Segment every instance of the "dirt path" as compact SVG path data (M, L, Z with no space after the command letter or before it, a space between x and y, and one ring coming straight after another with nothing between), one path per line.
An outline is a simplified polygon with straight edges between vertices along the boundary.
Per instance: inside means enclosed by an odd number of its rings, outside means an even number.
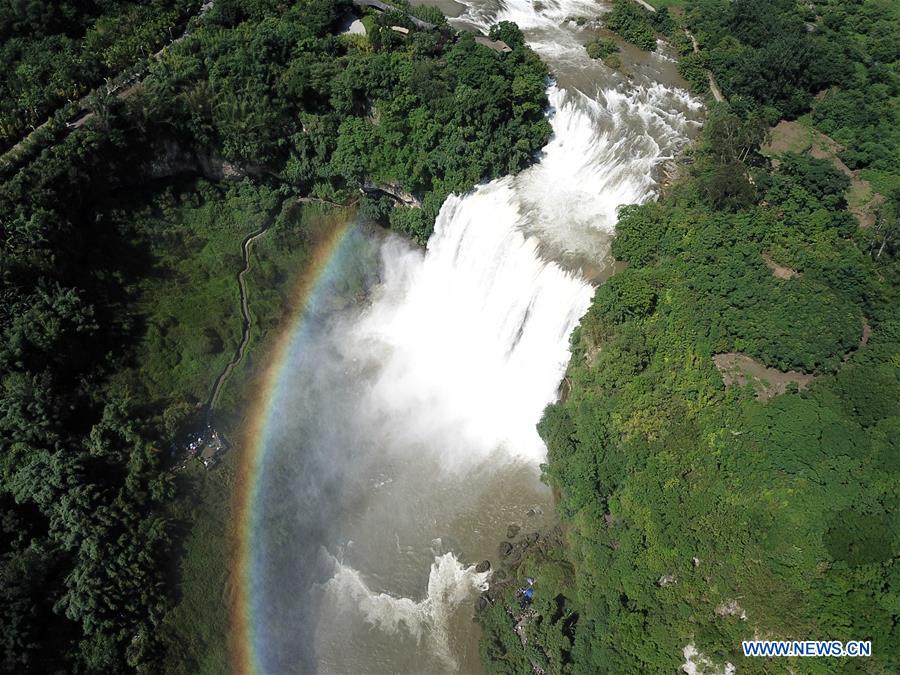
M271 212L262 226L244 239L241 245L243 265L237 276L242 320L241 339L233 357L216 379L212 388L207 408L207 424L211 424L214 411L218 403L225 385L234 371L244 358L250 338L250 333L252 326L252 318L249 305L249 295L246 283L246 276L250 270L250 256L253 244L267 233L284 206L283 201ZM346 208L355 204L356 199L348 204L343 204L324 199L309 197L297 197L292 202L296 204L305 204L318 203L340 208Z
M250 337L250 331L252 327L252 318L249 307L248 292L246 284L246 276L250 269L250 258L251 248L254 242L266 234L274 221L277 213L273 212L267 218L265 223L257 230L246 237L241 246L242 250L243 266L237 276L240 299L240 306L242 318L242 334L238 347L233 357L216 379L212 389L207 410L207 423L211 423L211 417L220 397L224 386L235 369L243 360Z
M718 102L724 102L725 99L718 86L712 73L708 68L706 72L710 89L714 98ZM684 32L691 40L694 53L699 53L699 45L694 35L685 28Z

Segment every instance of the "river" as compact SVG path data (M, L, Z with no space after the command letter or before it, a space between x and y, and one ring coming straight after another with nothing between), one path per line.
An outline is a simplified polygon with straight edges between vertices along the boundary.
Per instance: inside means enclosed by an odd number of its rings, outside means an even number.
M480 560L498 561L497 550L512 523L528 533L554 524L552 495L539 477L546 450L535 429L545 406L556 398L569 356L568 337L589 304L594 287L614 270L608 251L619 205L655 198L659 168L696 132L702 113L699 103L680 88L673 60L665 53L647 54L628 48L621 54L630 78L587 58L583 45L591 35L566 17L598 15L605 5L585 0L433 0L461 27L487 28L499 20L516 21L532 47L550 64L555 80L549 87L553 136L537 164L517 176L495 181L445 202L425 252L397 237L357 227L346 239L344 261L311 308L301 347L293 351L288 382L276 402L276 422L261 481L253 584L259 616L255 628L259 666L266 672L479 672L478 633L472 611L479 591L490 584L490 574L474 571ZM364 287L365 301L350 301Z

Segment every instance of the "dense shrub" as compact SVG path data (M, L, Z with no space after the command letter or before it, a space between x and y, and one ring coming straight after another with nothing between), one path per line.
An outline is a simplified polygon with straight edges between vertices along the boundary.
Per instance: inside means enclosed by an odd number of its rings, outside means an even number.
M588 56L593 59L603 59L613 54L617 53L619 49L614 40L599 38L590 42L586 45L586 49Z
M518 574L548 575L554 603L538 598L522 650L498 625L507 619L500 604L487 612L482 649L490 672L654 673L681 671L686 645L694 645L718 673L729 661L740 672L756 672L764 666L740 653L741 640L761 636L848 640L859 634L884 647L862 665L834 659L808 666L817 672L841 673L853 665L867 672L897 671L897 625L888 599L896 573L896 507L900 482L900 390L896 371L900 345L897 250L900 239L900 192L887 191L876 225L861 231L847 207L848 177L830 161L785 154L776 170L758 152L770 124L813 108L812 120L846 146L840 155L857 166L882 167L882 185L896 181L896 163L870 142L894 151L896 88L889 94L877 58L896 59L896 4L872 0L797 5L791 0L694 0L688 3L688 22L704 49L682 60L682 70L696 88L706 90L704 67L711 67L730 100L713 106L684 173L659 203L621 207L612 252L629 267L600 287L573 337L565 400L548 407L538 428L549 449L545 472L559 496L558 508L567 530L566 546L527 558ZM745 383L728 385L717 364L735 364ZM838 81L843 86L811 103L821 87ZM573 568L557 579L560 557ZM805 384L790 369L817 375ZM872 333L863 347L864 322Z
M646 51L656 51L656 29L650 19L649 12L630 0L616 0L612 10L604 16L604 23L607 28L620 35L626 40Z

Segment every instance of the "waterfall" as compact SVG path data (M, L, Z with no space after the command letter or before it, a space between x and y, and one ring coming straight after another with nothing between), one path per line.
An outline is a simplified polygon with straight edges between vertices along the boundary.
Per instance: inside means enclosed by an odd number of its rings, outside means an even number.
M570 335L589 304L596 282L608 274L609 248L619 205L644 202L657 196L656 169L685 143L700 121L700 103L682 90L639 73L629 80L584 55L584 35L565 17L597 14L600 6L588 0L464 0L468 9L456 22L485 28L501 20L517 21L532 46L549 62L558 80L548 88L553 135L534 165L517 175L496 180L445 200L425 251L392 234L377 244L379 275L364 308L339 312L312 332L295 365L293 383L278 406L284 413L277 470L279 486L269 497L273 516L267 597L271 599L270 638L273 668L288 671L314 667L321 672L376 671L412 672L478 669L477 634L467 610L491 575L475 572L473 561L494 557L511 521L536 530L551 523L552 497L538 476L547 451L535 428L546 406L554 401L568 362ZM672 64L659 57L652 66L672 70ZM296 600L282 589L300 587ZM297 618L284 626L286 613Z
M535 428L545 406L553 400L569 357L568 336L589 304L592 290L587 283L538 255L538 241L520 232L521 206L509 178L480 187L466 196L450 196L442 207L425 256L407 254L395 241L386 245L383 253L386 278L377 298L355 329L356 348L376 354L382 368L365 401L373 425L383 426L393 439L421 451L436 450L445 466L466 466L500 452L539 463L545 450Z
M625 92L604 88L593 98L552 85L548 91L553 135L538 163L519 175L496 180L462 196L451 195L443 205L424 255L395 239L387 240L381 252L385 279L368 310L349 331L354 361L374 356L379 373L365 400L371 426L381 426L393 439L418 449L437 449L445 466L470 465L498 452L540 463L546 450L535 429L544 408L554 399L569 358L569 335L588 306L593 290L577 263L589 259L595 264L606 256L619 204L639 203L657 195L653 167L673 155L691 123L671 102L697 106L686 94L658 84Z
M388 527L425 538L444 531L423 529L416 516L398 515L391 507L430 517L426 496L414 495L419 486L426 495L447 490L447 484L457 484L459 495L441 502L432 521L451 520L462 502L492 488L490 481L473 481L473 475L501 477L511 464L522 463L537 468L547 451L535 428L545 407L555 399L570 356L569 336L590 303L593 289L577 262L606 256L619 204L643 202L657 194L652 170L683 141L688 119L665 103L688 97L663 86L600 90L596 98L550 86L552 137L539 162L519 175L498 180L445 200L425 252L396 237L388 237L381 247L382 282L374 289L369 307L340 328L341 360L367 376L355 392L359 406L353 416L377 450L354 455L357 473L378 472L377 481L361 483L350 491L368 490L371 504L357 514L357 532ZM430 559L398 545L392 563L408 567L405 573L372 563L379 556L376 545L356 550L354 560L369 568L372 582L391 575L423 590L407 594L371 589L366 572L350 565L338 565L322 596L329 622L320 627L327 672L339 672L349 667L333 637L338 625L358 624L351 632L369 654L388 650L388 636L409 640L408 650L428 652L430 667L456 671L460 666L449 638L452 613L472 598L489 578L462 563L455 552L439 552ZM397 669L397 661L385 656L379 667ZM427 583L412 580L430 566Z

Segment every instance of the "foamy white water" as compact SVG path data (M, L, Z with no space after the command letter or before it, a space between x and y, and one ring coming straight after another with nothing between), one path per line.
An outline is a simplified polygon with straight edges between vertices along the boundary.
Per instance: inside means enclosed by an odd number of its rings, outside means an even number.
M553 135L538 164L516 177L515 182L524 216L520 226L536 236L556 260L589 260L595 264L607 256L610 237L614 232L618 206L643 202L657 196L657 183L654 173L660 162L671 159L697 125L695 118L701 104L683 91L658 84L623 91L611 88L598 88L594 96L554 86L549 89Z
M460 563L451 552L436 557L429 574L427 590L423 598L417 601L371 590L358 571L337 562L335 574L325 585L326 598L352 612L357 611L370 626L391 635L403 634L413 638L417 645L430 650L447 669L454 670L459 667L452 650L449 632L449 624L454 612L474 594L486 590L490 572L476 573L474 565L466 567Z
M593 289L583 280L538 256L538 239L525 236L519 227L523 219L521 202L509 178L481 187L465 197L451 196L443 206L424 257L393 241L383 250L386 279L379 296L356 328L356 337L367 352L374 349L383 365L367 400L368 411L379 419L375 422L391 430L394 440L437 451L445 466L468 468L496 453L540 463L546 451L535 427L545 406L554 399L569 357L568 336L589 304Z
M514 20L559 78L548 90L553 136L535 165L515 177L507 177L446 199L425 252L392 235L381 246L381 279L366 309L338 321L311 346L288 413L314 421L297 427L298 456L315 456L322 485L314 488L327 516L303 520L307 532L328 531L321 539L330 556L317 591L301 597L315 624L313 661L320 672L429 672L478 670L477 633L471 620L473 602L490 577L474 572L475 561L493 559L510 522L534 530L551 523L552 499L538 472L547 450L535 430L545 406L555 400L569 357L569 336L589 304L595 280L608 274L608 249L619 205L642 202L657 196L657 168L675 154L698 125L701 105L684 91L640 76L630 80L585 57L582 33L565 17L600 13L605 6L588 0L467 0L459 24L489 26L500 20ZM290 636L281 639L279 666L290 670ZM313 501L285 504L281 511L308 510Z

